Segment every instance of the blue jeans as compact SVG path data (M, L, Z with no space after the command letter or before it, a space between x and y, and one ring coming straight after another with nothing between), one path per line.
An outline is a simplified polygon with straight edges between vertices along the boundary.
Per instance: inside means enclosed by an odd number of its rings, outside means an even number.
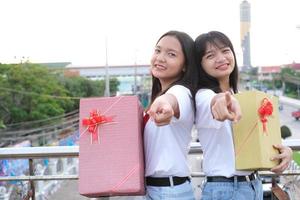
M166 187L146 186L146 199L149 200L195 200L192 184L191 185L190 181L186 181L185 183L179 185L167 187Z
M255 179L249 182L236 182L238 181L230 182L206 182L202 191L202 195L201 200L263 200L263 196L262 183L260 178Z

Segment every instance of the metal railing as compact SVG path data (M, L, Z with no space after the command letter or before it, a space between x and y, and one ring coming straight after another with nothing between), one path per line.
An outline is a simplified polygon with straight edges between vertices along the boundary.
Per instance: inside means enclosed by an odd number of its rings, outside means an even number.
M65 174L59 175L35 175L34 171L33 159L50 158L59 158L78 157L79 153L79 146L50 146L48 147L28 147L6 148L0 148L0 159L29 159L29 175L13 176L0 176L0 181L29 181L29 187L28 198L35 199L35 188L34 181L64 180L78 180L78 174L72 175ZM300 150L300 140L287 140L282 143L287 146L290 146L293 150L298 151ZM189 154L198 154L202 153L201 147L199 143L192 143ZM291 170L293 171L286 170L286 172L279 174L284 176L291 175L300 175L300 170ZM203 177L205 176L203 172L192 172L192 177ZM260 171L259 174L262 175L274 176L278 176L268 171Z

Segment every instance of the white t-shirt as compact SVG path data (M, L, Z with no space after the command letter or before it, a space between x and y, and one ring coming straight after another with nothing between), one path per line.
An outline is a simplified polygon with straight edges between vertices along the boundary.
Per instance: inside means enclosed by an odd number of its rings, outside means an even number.
M145 160L146 162L146 176L158 177L179 176L181 177L190 176L190 171L187 162L187 156L189 149L189 144L191 140L191 132L194 121L194 111L192 97L190 91L186 87L179 85L174 85L166 93L174 95L178 102L180 113L179 119L173 117L170 124L163 126L157 126L151 118L147 121L144 131Z
M218 121L213 118L211 111L211 102L216 93L209 89L200 89L196 95L196 117L195 121L199 139L203 152L203 169L204 173L208 176L223 176L230 177L234 175L247 175L252 172L246 171L239 171L235 170L235 160L233 138L232 134L231 121L227 120L223 122Z

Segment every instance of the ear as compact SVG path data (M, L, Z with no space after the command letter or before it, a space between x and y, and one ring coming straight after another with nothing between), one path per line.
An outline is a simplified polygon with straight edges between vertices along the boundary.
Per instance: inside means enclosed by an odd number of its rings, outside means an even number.
M183 67L182 72L186 72L186 67Z

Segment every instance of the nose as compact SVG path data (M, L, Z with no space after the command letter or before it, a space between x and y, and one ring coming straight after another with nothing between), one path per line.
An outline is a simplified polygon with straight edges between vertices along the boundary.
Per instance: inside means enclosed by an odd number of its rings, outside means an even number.
M217 60L215 60L219 63L223 63L222 62L226 61L226 60L225 56L221 53L218 53L217 58Z
M163 53L162 52L156 55L158 56L156 57L157 61L162 62L166 61L165 60L165 57Z

